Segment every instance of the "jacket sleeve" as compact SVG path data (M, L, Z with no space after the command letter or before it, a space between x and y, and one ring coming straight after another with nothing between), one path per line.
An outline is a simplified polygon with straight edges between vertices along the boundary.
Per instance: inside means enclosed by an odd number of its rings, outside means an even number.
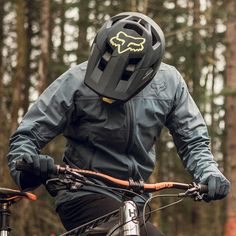
M177 72L178 81L179 81L175 95L173 107L168 117L166 125L170 132L172 136L177 149L177 151L184 165L187 170L193 177L196 182L204 183L210 175L218 174L220 172L217 167L217 163L213 160L213 156L211 152L209 147L210 141L207 128L204 120L199 110L188 91L187 86L180 74Z
M68 117L73 111L73 96L78 87L79 79L75 78L69 70L62 75L47 88L29 110L23 118L23 119L15 133L11 136L8 157L8 163L11 175L19 187L20 185L20 172L15 170L15 161L20 159L25 152L31 155L39 154L42 148L51 140L60 133L62 133L67 121ZM40 184L39 183L35 183L36 187Z

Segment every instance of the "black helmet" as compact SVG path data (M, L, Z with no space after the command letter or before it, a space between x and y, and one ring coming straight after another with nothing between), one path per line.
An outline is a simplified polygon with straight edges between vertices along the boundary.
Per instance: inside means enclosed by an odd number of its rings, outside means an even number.
M165 42L163 33L159 26L150 18L144 14L133 12L123 12L109 19L102 27L97 34L95 38L92 46L85 77L85 84L94 91L103 97L120 101L126 101L135 95L151 81L159 68L164 52Z

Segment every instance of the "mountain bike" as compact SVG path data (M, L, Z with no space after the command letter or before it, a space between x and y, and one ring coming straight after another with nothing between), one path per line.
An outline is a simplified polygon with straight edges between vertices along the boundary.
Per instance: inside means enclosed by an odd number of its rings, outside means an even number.
M46 187L53 197L56 195L58 190L59 185L61 189L69 189L73 191L78 191L81 187L81 185L86 185L109 189L116 191L123 192L124 196L122 204L120 208L71 230L60 235L60 236L95 235L104 233L104 234L112 236L118 235L127 236L140 236L140 225L145 223L148 219L153 211L149 209L149 213L145 211L149 207L149 202L155 197L153 196L146 200L140 194L154 192L166 189L174 189L183 190L179 193L173 194L165 194L160 196L172 196L179 197L178 201L175 202L160 208L158 210L171 206L180 202L185 198L188 197L192 198L197 201L202 200L205 193L207 193L207 186L194 183L186 184L187 183L169 182L163 182L151 184L144 183L143 181L135 181L131 179L127 180L121 180L105 174L93 171L76 168L72 168L68 166L55 165L54 177L49 179L46 183ZM10 206L23 198L31 200L36 200L37 197L32 193L16 190L4 188L0 188L0 236L9 236L11 229L9 225L10 213ZM139 209L133 198L138 196L146 201L143 207L142 214L139 213ZM29 171L32 170L31 166L22 162L17 162L17 170ZM98 185L93 179L99 179L106 183L106 186ZM115 222L112 224L108 224L111 222ZM55 189L54 186L58 186Z

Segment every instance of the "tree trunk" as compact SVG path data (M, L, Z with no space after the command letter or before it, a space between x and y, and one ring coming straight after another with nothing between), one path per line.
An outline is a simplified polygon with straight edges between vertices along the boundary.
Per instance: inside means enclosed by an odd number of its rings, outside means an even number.
M27 18L27 26L26 33L27 39L26 37L27 42L26 55L26 64L25 77L25 81L23 84L23 92L24 96L23 101L22 107L23 105L23 113L24 115L27 111L29 106L29 91L31 84L30 78L31 74L31 58L30 60L32 50L32 46L33 30L32 31L33 17L34 11L31 10L34 8L34 2L30 0L26 0L26 4L27 12L26 16Z
M193 94L192 94L194 99L198 106L200 103L199 98L201 98L200 84L200 80L202 64L202 60L200 50L200 46L202 39L198 27L199 29L200 23L200 1L198 0L197 1L193 1L193 42L192 65L192 72L193 90Z
M16 25L17 37L17 61L16 72L13 81L12 102L11 132L15 131L18 125L19 111L22 106L22 99L23 101L22 92L22 85L25 81L26 58L26 32L24 27L25 23L25 1L16 1L16 17L17 21Z
M65 0L61 0L60 15L60 21L61 19L60 25L60 29L61 33L60 40L61 42L60 43L58 56L59 58L59 62L60 66L63 66L64 62L63 58L65 51L64 46L65 48L65 30L64 32L65 24L65 12L66 2Z
M144 0L143 3L143 11L141 11L145 14L149 13L147 12L149 1L150 0Z
M5 118L6 116L4 106L4 100L3 77L3 58L2 54L3 42L3 28L4 6L4 0L0 0L0 163L4 163L3 162L5 155L6 143L5 138L6 140L5 135L6 125L4 124L6 120ZM0 166L0 179L3 180L3 166Z
M227 95L226 100L226 113L225 117L226 127L226 146L225 144L226 152L226 170L227 175L231 182L231 191L227 199L227 209L225 231L225 236L234 236L236 231L236 176L236 138L235 140L236 128L235 116L236 110L236 95ZM226 87L234 91L235 94L236 88L236 66L235 68L236 62L236 19L235 15L236 9L236 2L233 0L229 0L226 8L228 11L228 18L226 24L227 29L226 32Z
M43 2L42 0L41 19L41 41L40 50L41 52L39 64L39 79L38 90L40 94L41 94L48 84L47 83L47 74L48 68L47 70L49 58L49 29L50 9L50 0L44 0Z
M131 10L132 11L134 12L137 11L137 4L136 0L131 0L130 5L131 3L131 8L130 6Z
M26 20L25 18L26 10L25 1L21 0L23 1L16 1L16 16L17 24L16 22L17 40L17 61L16 72L13 80L12 103L12 113L11 128L11 132L15 131L18 125L19 113L22 108L23 94L23 86L22 86L28 78L25 77L26 73L26 57L27 45L25 25ZM18 235L24 235L24 228L27 224L24 220L26 216L28 216L29 212L29 208L28 202L24 204L26 207L24 211L23 209L24 215L20 217L18 217L18 221L20 225L20 226L17 230Z
M78 43L77 56L77 63L80 63L87 59L89 50L89 44L87 40L87 29L89 25L88 15L89 13L89 6L88 8L89 1L80 1L79 4L79 23L78 21L79 29Z

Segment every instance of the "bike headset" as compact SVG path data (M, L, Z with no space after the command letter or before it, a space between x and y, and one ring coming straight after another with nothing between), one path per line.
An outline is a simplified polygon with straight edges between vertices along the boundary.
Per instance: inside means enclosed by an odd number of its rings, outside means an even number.
M160 27L149 17L141 13L133 12L125 12L114 16L107 20L100 30L97 33L92 45L85 76L85 84L96 93L102 97L103 101L110 104L116 102L116 101L125 102L142 90L154 77L158 70L164 53L165 45L164 35Z

